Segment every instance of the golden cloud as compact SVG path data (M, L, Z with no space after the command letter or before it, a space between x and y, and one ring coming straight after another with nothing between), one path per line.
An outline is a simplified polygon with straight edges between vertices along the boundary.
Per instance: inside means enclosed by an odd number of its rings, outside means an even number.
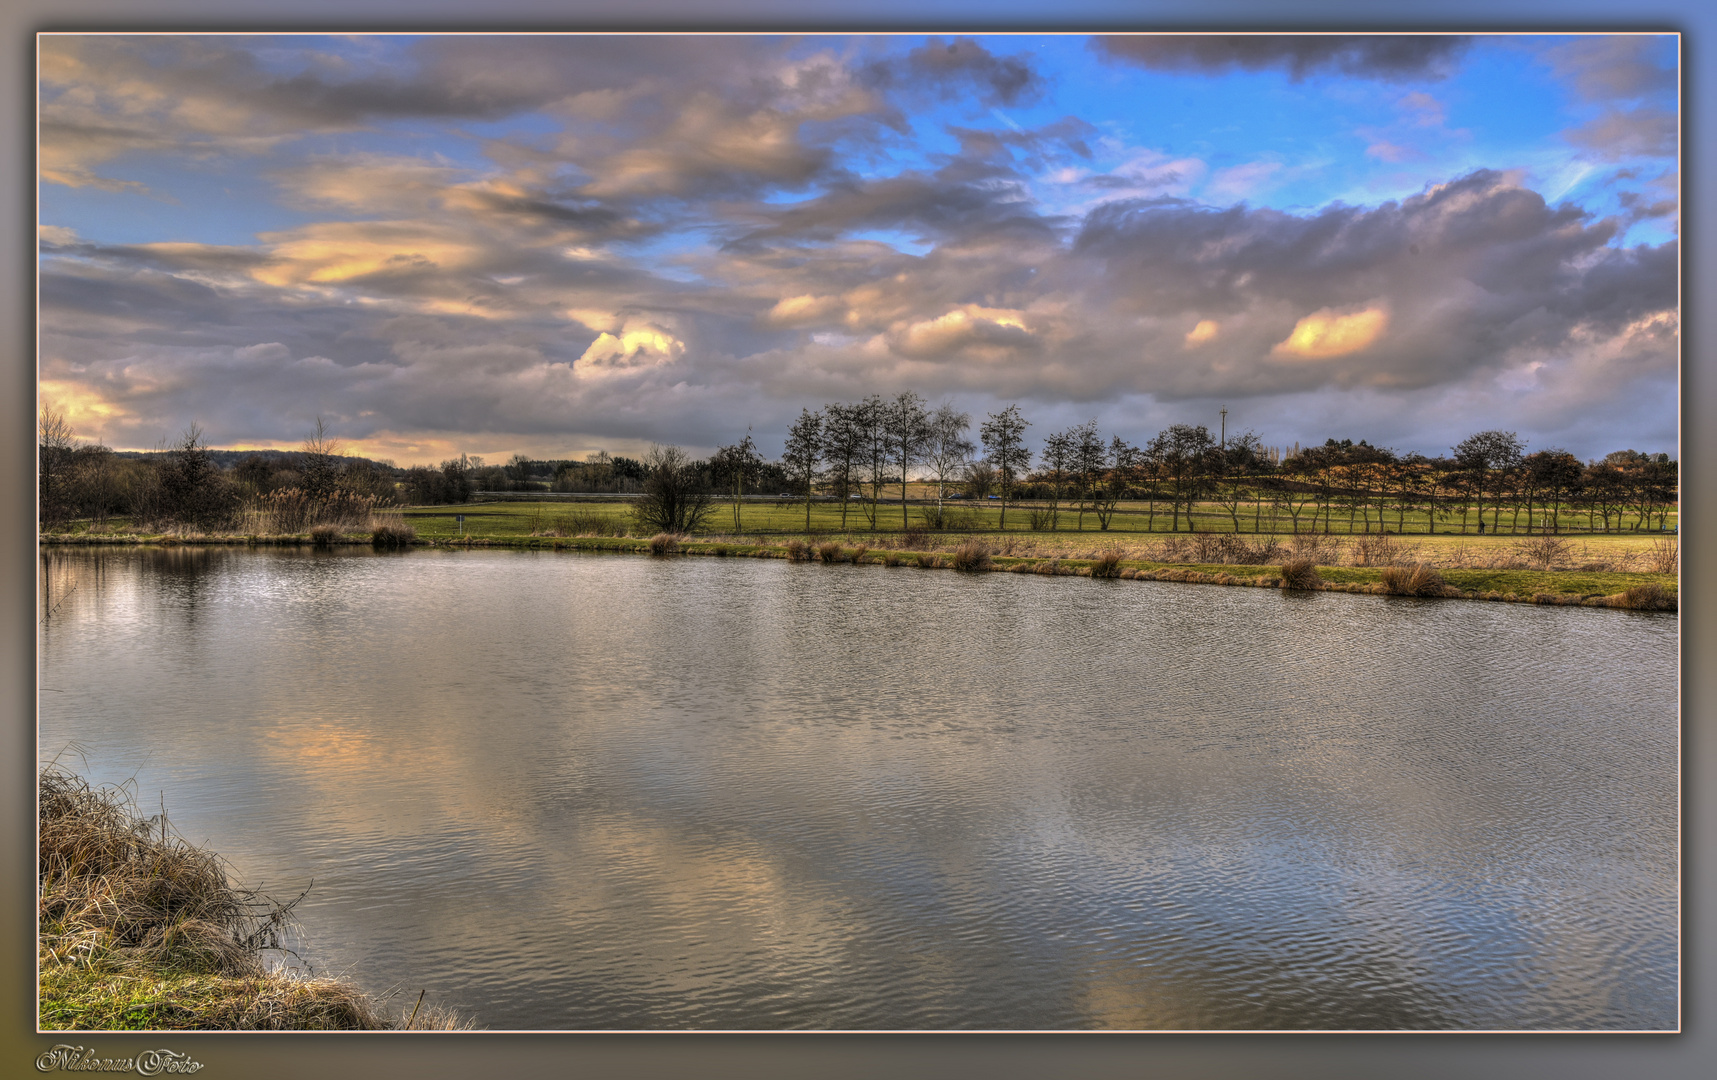
M1358 352L1372 345L1387 329L1388 313L1380 306L1341 315L1327 308L1300 319L1288 337L1272 348L1270 355L1277 358L1322 360Z
M1185 335L1185 345L1190 348L1201 345L1213 339L1218 334L1219 326L1215 321L1206 319L1198 322L1194 328Z
M618 334L602 332L574 364L575 371L585 374L607 374L669 364L685 353L685 346L682 341L654 326L643 326L635 329L629 328Z
M910 324L898 338L897 348L906 355L931 356L978 345L992 346L1023 343L1029 339L1030 332L1025 323L1022 311L1011 309L995 309L969 304L935 318Z

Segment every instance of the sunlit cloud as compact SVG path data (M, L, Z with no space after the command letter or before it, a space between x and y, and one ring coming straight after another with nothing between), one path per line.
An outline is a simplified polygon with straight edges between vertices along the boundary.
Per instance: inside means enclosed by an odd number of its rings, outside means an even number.
M1387 329L1389 318L1387 312L1380 308L1370 308L1342 315L1326 308L1300 319L1289 336L1271 349L1271 356L1279 358L1318 360L1329 359L1361 351L1373 345Z

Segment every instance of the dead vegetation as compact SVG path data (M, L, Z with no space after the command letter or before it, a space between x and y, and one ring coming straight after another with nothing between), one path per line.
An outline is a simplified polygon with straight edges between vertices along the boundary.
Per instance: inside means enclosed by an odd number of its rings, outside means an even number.
M1446 583L1436 569L1422 562L1417 562L1407 565L1385 566L1381 572L1381 580L1386 592L1391 595L1421 597L1443 596L1447 588Z
M41 1027L86 1030L380 1030L407 1027L406 1017L389 1017L383 1004L343 980L296 973L266 959L284 960L293 900L283 904L232 884L222 860L171 833L164 818L141 818L121 789L91 788L85 780L51 766L40 774L38 898ZM418 1029L468 1027L444 1010L414 1013L408 1024Z

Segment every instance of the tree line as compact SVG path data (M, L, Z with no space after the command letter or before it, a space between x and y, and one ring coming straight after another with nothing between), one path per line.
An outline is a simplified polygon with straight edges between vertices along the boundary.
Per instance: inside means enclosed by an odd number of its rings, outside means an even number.
M500 466L469 456L404 469L343 454L321 420L298 450L253 452L222 469L194 424L176 444L150 459L125 458L98 444L79 444L63 416L44 409L40 423L40 513L43 524L126 515L141 525L178 523L208 529L230 524L242 507L333 507L367 500L371 506L462 503L481 490L636 494L641 524L685 533L705 526L721 501L730 502L736 531L741 500L760 491L803 499L807 531L815 499L837 499L842 528L890 529L897 494L901 529L911 528L908 484L929 483L935 498L922 500L916 524L937 530L955 523L948 500L997 502L1003 529L1011 510L1029 512L1031 528L1109 529L1124 502L1153 532L1161 515L1171 531L1193 530L1195 506L1225 517L1233 532L1331 532L1339 520L1346 531L1547 531L1663 528L1678 499L1678 464L1667 455L1621 450L1585 463L1559 447L1531 452L1513 431L1479 431L1436 458L1345 439L1274 454L1251 430L1218 439L1203 425L1173 424L1139 446L1099 430L1095 420L1046 435L1035 452L1027 442L1029 422L1015 403L989 414L979 424L947 402L933 406L911 391L802 409L777 460L766 460L750 433L701 460L676 447L656 446L642 460L596 452L582 460L514 458Z

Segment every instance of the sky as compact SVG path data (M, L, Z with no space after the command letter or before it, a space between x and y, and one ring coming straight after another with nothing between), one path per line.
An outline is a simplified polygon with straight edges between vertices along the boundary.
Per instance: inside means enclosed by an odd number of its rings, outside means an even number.
M1589 460L1620 448L1677 453L1679 354L1678 39L1674 36L1030 36L44 35L39 38L39 394L84 437L121 449L155 449L196 423L212 447L295 447L322 417L348 450L409 466L458 456L564 458L674 443L701 454L750 432L770 455L803 408L907 391L983 416L1015 402L1029 421L1028 442L1088 420L1137 444L1175 422L1254 432L1270 447L1345 438L1436 456L1476 430L1515 430L1532 450L1561 447Z

